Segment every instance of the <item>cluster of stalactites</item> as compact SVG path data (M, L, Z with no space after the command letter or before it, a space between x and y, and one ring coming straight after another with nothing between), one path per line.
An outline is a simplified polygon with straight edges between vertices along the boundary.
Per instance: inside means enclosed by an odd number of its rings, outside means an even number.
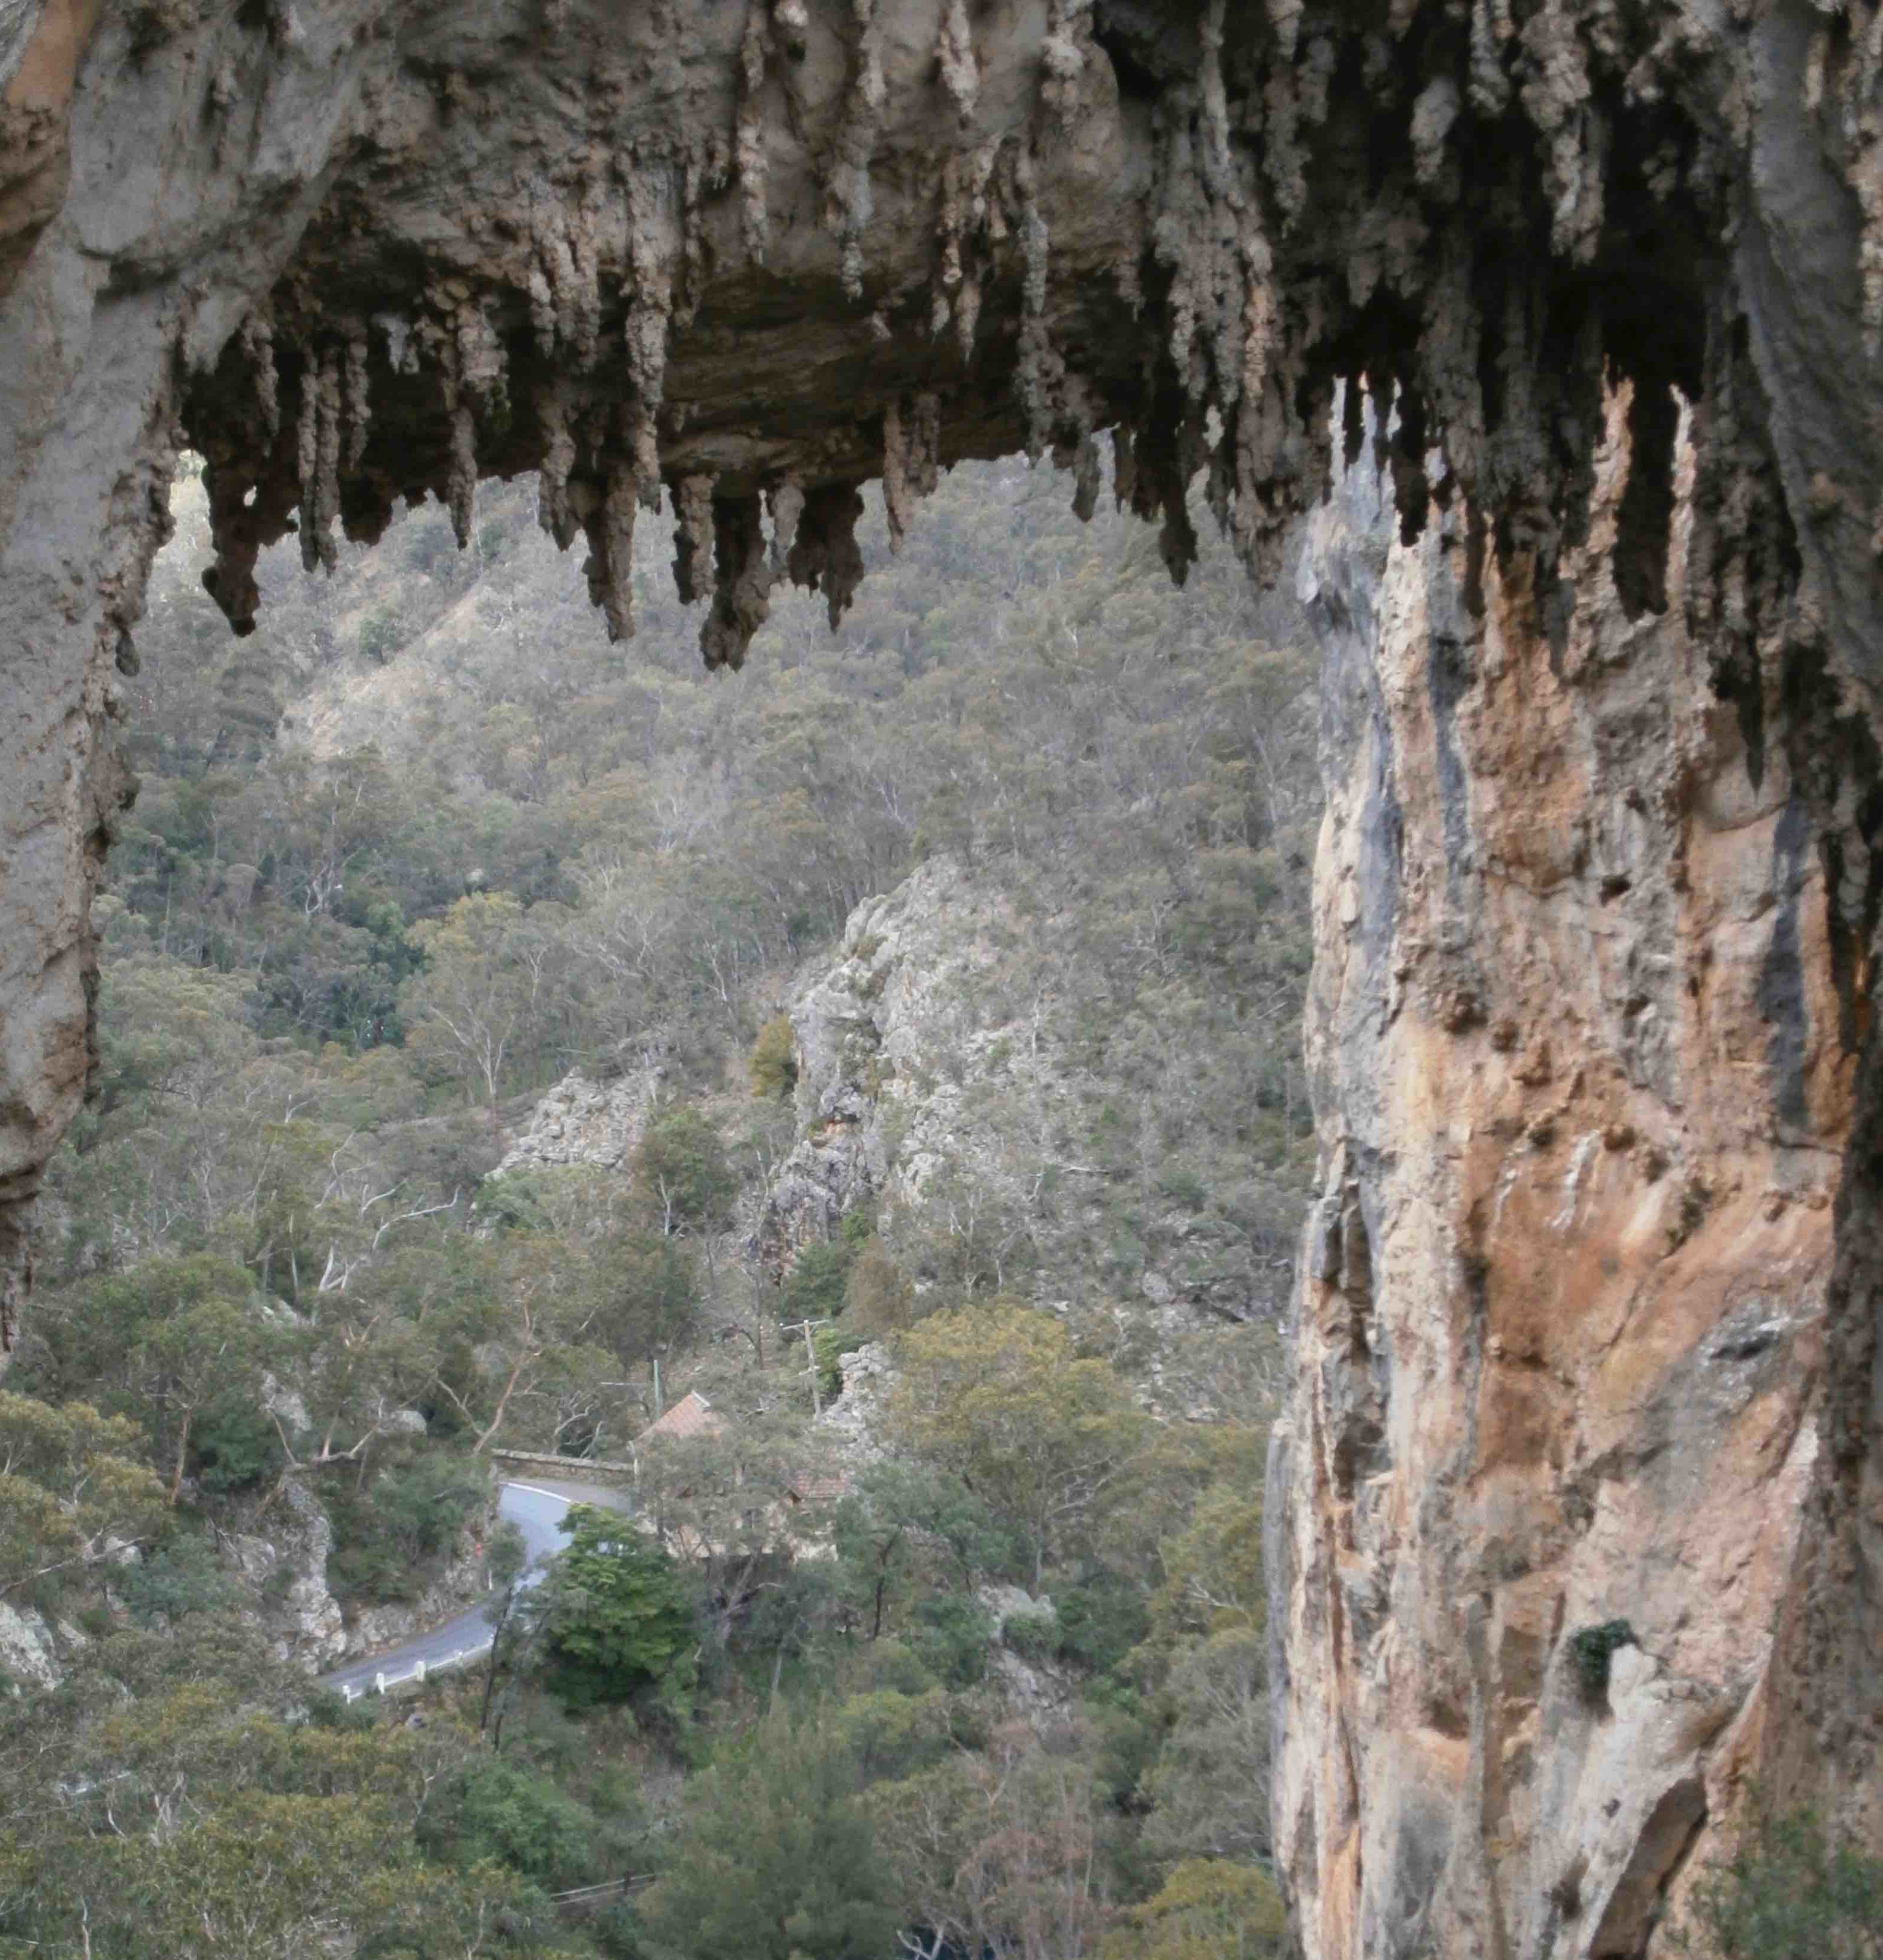
M682 557L691 560L682 597L691 597L704 587L704 558L695 543L701 527L700 512L711 508L714 596L700 635L702 654L708 668L741 667L752 638L768 617L770 593L783 579L823 595L833 631L849 606L863 576L864 564L854 531L864 503L854 484L825 485L806 491L795 478L788 478L768 493L717 496L705 479L691 479L695 501L689 503L685 481L677 500L679 539L676 583ZM769 514L772 534L765 536L765 517Z

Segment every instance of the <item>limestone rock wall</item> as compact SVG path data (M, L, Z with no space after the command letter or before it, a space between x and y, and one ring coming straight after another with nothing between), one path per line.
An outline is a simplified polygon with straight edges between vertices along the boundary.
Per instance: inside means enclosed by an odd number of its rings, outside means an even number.
M1293 1405L1274 1446L1271 1574L1286 1677L1275 1809L1279 1850L1309 1952L1332 1956L1636 1955L1700 1859L1719 1853L1752 1784L1874 1826L1875 1732L1827 1721L1814 1761L1787 1659L1792 1620L1807 1612L1838 1621L1815 1691L1869 1720L1850 1662L1876 1635L1871 1612L1821 1570L1827 1316L1863 1005L1839 947L1838 894L1826 889L1854 805L1874 793L1866 753L1839 759L1834 725L1855 700L1805 661L1770 678L1757 705L1726 696L1716 650L1676 611L1628 620L1608 554L1628 477L1626 404L1612 396L1573 608L1553 640L1494 564L1472 609L1468 526L1442 520L1403 545L1380 473L1359 463L1312 522L1300 584L1325 629L1324 755L1330 798L1318 857L1308 1047L1321 1125L1324 1192L1306 1231ZM1682 428L1668 577L1678 590L1696 546L1693 455ZM1629 1632L1599 1690L1578 1666L1577 1635L1624 1621Z

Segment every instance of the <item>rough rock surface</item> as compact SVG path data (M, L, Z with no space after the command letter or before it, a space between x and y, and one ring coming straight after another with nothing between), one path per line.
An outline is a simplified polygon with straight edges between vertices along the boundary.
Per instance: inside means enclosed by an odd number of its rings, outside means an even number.
M887 1351L881 1343L870 1342L839 1356L838 1363L842 1385L841 1395L816 1417L814 1426L846 1475L881 1459L885 1454L889 1398L899 1378Z
M806 1133L773 1178L756 1239L761 1259L775 1275L783 1274L802 1246L833 1237L846 1211L877 1198L905 1204L918 1201L933 1176L952 1163L971 1158L982 1176L999 1175L978 1144L970 1106L991 1078L1025 1072L1025 1055L1011 1026L983 1025L975 1012L973 981L997 967L1005 922L998 902L950 856L933 858L889 894L864 900L847 919L838 960L790 1005L797 1068L795 1108Z
M657 1089L658 1074L652 1070L603 1084L573 1072L546 1092L534 1108L526 1125L496 1166L495 1176L519 1170L569 1166L617 1169L637 1146Z
M269 1637L277 1659L317 1672L407 1638L451 1616L481 1595L485 1581L480 1541L493 1522L489 1516L465 1530L449 1563L415 1601L364 1609L348 1618L328 1586L326 1566L333 1542L332 1526L315 1493L298 1478L290 1477L281 1485L280 1507L256 1519L254 1532L232 1534L227 1542L244 1580L260 1603L250 1609L255 1621Z
M1448 514L1401 542L1386 480L1363 459L1312 521L1300 582L1325 631L1324 761L1330 797L1317 867L1308 1043L1325 1183L1306 1233L1292 1408L1274 1447L1271 1581L1286 1672L1275 1807L1278 1853L1311 1953L1598 1956L1636 1953L1755 1780L1780 1799L1811 1797L1874 1826L1875 1736L1859 1670L1815 1651L1810 1690L1828 1753L1807 1761L1794 1654L1810 1621L1856 1653L1875 1642L1875 1618L1847 1596L1821 1534L1834 1445L1824 1433L1836 1199L1854 1102L1857 994L1838 947L1846 894L1826 880L1870 759L1840 694L1807 658L1781 655L1751 712L1718 687L1719 645L1675 609L1628 619L1609 550L1629 477L1627 403L1614 397L1598 462L1589 541L1567 564L1576 600L1553 639L1493 563L1473 612L1468 525ZM1683 431L1667 578L1680 590L1701 535ZM1576 1662L1576 1635L1619 1621L1632 1630L1602 1694L1589 1692Z
M28 1686L48 1689L57 1685L62 1675L53 1637L43 1616L32 1609L22 1611L0 1602L0 1675L14 1691Z
M1317 1018L1328 1192L1315 1225L1296 1416L1279 1465L1283 1868L1312 1955L1637 1951L1656 1888L1716 1840L1739 1760L1875 1830L1883 1216L1883 1091L1870 1007L1875 932L1883 443L1872 368L1883 335L1883 126L1872 2L1400 0L1367 10L1322 0L992 0L969 19L944 0L659 0L637 11L587 0L0 0L0 1359L30 1284L22 1211L85 1087L95 976L88 905L128 785L111 744L177 445L207 457L219 599L238 631L252 618L255 550L294 527L310 568L331 560L334 525L370 539L399 495L438 489L464 535L479 476L541 468L545 527L588 542L590 586L613 635L632 627L625 542L663 485L677 511L676 583L707 597L706 657L736 663L779 575L819 587L837 618L857 580L856 485L882 473L905 527L934 469L961 456L1053 447L1096 495L1093 429L1117 428L1120 490L1188 562L1183 486L1198 469L1258 576L1342 455L1395 489L1338 593ZM1594 1712L1560 1700L1562 1631L1611 1605L1643 1629ZM1385 436L1328 417L1337 379L1365 374L1398 412ZM1596 493L1608 387L1626 394L1630 469ZM1679 1479L1710 1424L1739 1516ZM1661 1790L1646 1818L1597 1787L1612 1761ZM1693 402L1691 492L1676 498L1674 384Z

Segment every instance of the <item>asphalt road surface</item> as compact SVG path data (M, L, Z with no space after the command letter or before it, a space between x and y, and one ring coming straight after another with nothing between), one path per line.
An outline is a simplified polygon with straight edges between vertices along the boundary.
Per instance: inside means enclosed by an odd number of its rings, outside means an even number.
M491 1630L482 1601L430 1631L321 1677L321 1685L338 1693L345 1689L371 1690L377 1674L383 1671L390 1678L407 1675L421 1659L429 1668L466 1651L481 1650L489 1640ZM504 1483L500 1492L499 1515L517 1525L523 1536L532 1568L561 1548L566 1541L557 1527L572 1502L625 1508L626 1494L617 1490L571 1482L546 1481ZM525 1583L534 1583L534 1572Z

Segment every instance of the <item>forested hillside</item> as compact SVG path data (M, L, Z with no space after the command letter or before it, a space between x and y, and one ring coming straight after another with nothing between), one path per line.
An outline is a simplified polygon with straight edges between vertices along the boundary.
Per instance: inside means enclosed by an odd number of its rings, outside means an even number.
M469 553L431 507L318 582L272 553L259 632L236 642L200 587L203 505L187 479L140 645L128 745L143 781L97 911L104 940L100 1092L55 1167L33 1333L0 1398L0 1754L13 1804L0 1827L0 1952L792 1955L1263 1953L1280 1939L1267 1853L1260 1484L1279 1305L1312 1151L1298 1045L1315 798L1310 655L1285 601L1255 600L1227 552L1210 548L1173 592L1150 531L1106 510L1082 527L1064 479L1016 461L948 475L893 556L877 503L862 528L870 577L833 635L819 604L781 597L740 675L705 675L651 524L638 534L636 641L612 650L522 484L482 490ZM495 1448L615 1458L689 1389L714 1411L696 1434L641 1443L632 1544L580 1513L561 1573L519 1594L491 1519ZM491 1674L431 1688L419 1726L310 1695L307 1674L476 1594L489 1576L504 1624ZM506 1156L543 1090L575 1074L632 1112L614 1149ZM577 1920L549 1895L615 1877L635 1883Z

